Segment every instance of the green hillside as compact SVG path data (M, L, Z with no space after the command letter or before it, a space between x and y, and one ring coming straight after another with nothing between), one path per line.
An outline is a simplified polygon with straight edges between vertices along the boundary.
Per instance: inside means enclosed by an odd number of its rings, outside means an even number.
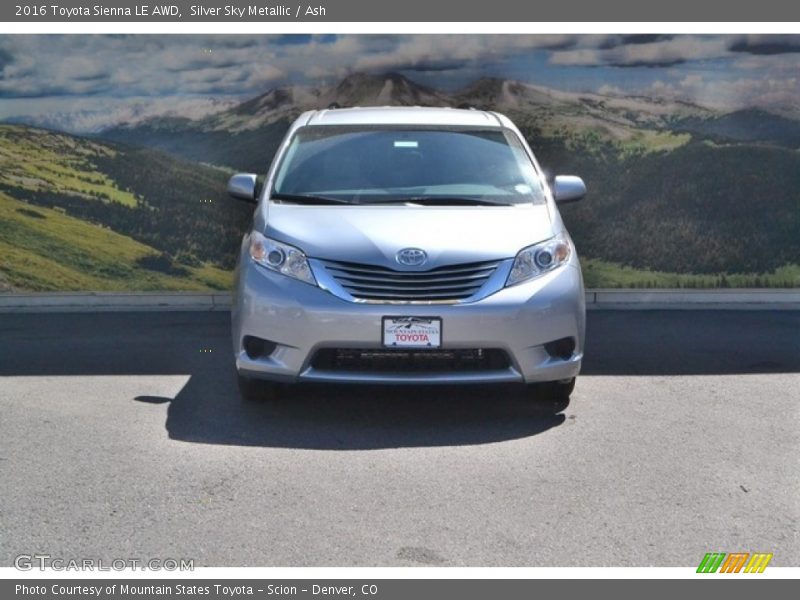
M0 291L93 290L198 290L230 288L233 257L249 216L247 207L228 201L223 188L229 173L176 159L153 151L104 143L29 127L1 125L0 130Z
M291 122L286 119L242 131L208 130L196 127L194 123L185 119L163 119L130 128L117 128L103 132L103 139L128 144L144 146L156 149L193 161L223 166L235 170L253 172L261 174L265 173L273 155L277 150Z
M156 249L97 225L69 216L58 210L32 206L0 192L0 292L25 291L62 291L66 290L119 291L228 289L231 281L229 272L207 265L185 268L173 275L143 268L141 261L161 256Z
M562 207L561 212L582 256L643 271L705 276L693 280L699 282L732 281L731 275L747 276L752 285L779 286L786 276L767 277L783 268L791 270L800 260L800 152L775 146L750 144L717 145L695 139L665 151L631 146L586 136L582 139L542 137L534 128L523 130L548 173L575 173L585 178L589 192L586 201Z
M582 256L587 287L800 287L800 152L772 145L748 143L714 143L659 129L641 129L621 140L593 130L539 130L534 119L515 117L548 173L576 173L584 177L591 192L585 202L564 206L561 211ZM231 170L199 164L155 149L79 137L21 126L0 125L0 291L47 290L174 290L229 289L237 249L253 208L228 198L224 187ZM271 149L267 139L260 153L253 151L250 160L268 161Z
M787 288L800 287L800 264L783 266L770 273L726 273L696 274L674 273L635 268L597 259L583 258L581 261L585 286L589 288L642 288L653 289L740 288Z
M98 171L94 161L102 157L114 158L118 153L106 144L94 143L64 134L16 126L0 126L0 184L6 189L12 188L37 193L54 192L107 203L115 202L128 206L136 206L136 198L127 190L123 190L104 173Z

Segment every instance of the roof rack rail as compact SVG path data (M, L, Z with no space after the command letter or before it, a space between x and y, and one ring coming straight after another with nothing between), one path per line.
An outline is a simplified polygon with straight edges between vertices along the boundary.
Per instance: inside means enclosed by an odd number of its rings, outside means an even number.
M464 102L457 105L456 108L461 109L474 110L478 110L475 106L469 103L465 102Z
M341 107L338 102L336 102L334 101L329 104L327 108L327 109L331 110L336 109L342 108Z

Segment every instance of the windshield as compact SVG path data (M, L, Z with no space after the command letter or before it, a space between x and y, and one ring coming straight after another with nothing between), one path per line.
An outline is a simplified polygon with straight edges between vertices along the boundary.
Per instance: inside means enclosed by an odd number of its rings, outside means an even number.
M299 129L294 135L278 169L272 193L273 198L285 201L316 201L331 203L363 204L393 202L448 204L502 204L543 203L545 197L539 176L514 132L497 129L392 128L371 126L308 126Z

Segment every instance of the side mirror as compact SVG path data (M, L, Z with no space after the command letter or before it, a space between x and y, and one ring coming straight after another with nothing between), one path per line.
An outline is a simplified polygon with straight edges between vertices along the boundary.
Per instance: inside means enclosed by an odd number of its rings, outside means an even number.
M250 173L241 173L232 176L229 180L227 187L228 192L232 197L254 203L256 202L256 185L257 175Z
M553 188L553 195L556 203L566 203L578 201L585 197L587 191L586 186L581 177L565 175L560 175L555 177Z

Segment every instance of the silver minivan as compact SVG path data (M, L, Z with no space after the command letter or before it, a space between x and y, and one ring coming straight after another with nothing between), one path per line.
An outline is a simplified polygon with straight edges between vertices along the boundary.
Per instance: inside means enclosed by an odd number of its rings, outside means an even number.
M251 231L244 236L237 267L232 319L233 350L243 398L270 398L281 383L443 384L516 383L537 387L537 397L568 399L580 370L584 347L585 311L583 282L576 250L558 212L557 203L579 200L587 191L579 177L559 176L549 185L523 136L507 117L493 112L444 108L385 108L326 109L304 113L290 127L261 186L255 174L237 174L228 182L230 195L256 204Z

